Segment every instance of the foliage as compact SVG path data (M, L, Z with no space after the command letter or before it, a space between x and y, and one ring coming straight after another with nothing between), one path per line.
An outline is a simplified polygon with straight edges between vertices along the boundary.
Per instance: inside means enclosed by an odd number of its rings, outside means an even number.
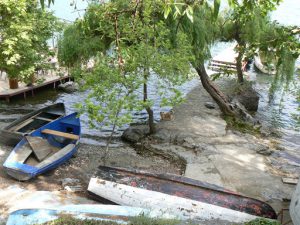
M69 25L64 29L62 36L58 39L58 59L62 66L71 67L75 67L86 63L93 55L97 51L103 51L103 45L99 37L91 37L84 34L82 29L76 23Z
M180 19L174 20L174 24L179 23L178 25L183 32L187 35L192 45L193 49L193 53L196 61L192 62L195 67L200 64L204 64L205 60L209 59L211 57L210 50L211 45L219 38L219 31L217 26L215 26L217 21L215 17L215 10L211 5L207 4L194 3L193 8L193 22L187 17L183 17Z
M44 8L45 8L45 0L40 0L41 7ZM48 6L51 6L49 5L54 4L54 0L48 0Z
M142 215L140 216L134 217L130 219L130 225L175 225L182 224L182 222L178 220L167 219L151 218L147 217L147 216ZM190 224L192 225L191 222Z
M157 93L161 95L162 103L166 105L174 105L182 101L181 93L175 88L190 78L190 63L193 59L191 48L186 35L180 31L174 39L167 20L164 20L161 8L163 2L146 0L139 2L126 2L119 0L100 4L94 3L89 6L83 19L78 21L72 28L75 32L79 32L80 43L86 43L89 50L86 59L93 56L94 68L82 71L81 77L86 80L86 88L90 90L90 94L83 104L79 105L81 112L88 113L91 127L96 127L100 124L106 125L112 124L118 127L133 120L131 111L139 111L143 109L151 110L154 101L148 94L147 86L150 81L155 81L157 86ZM84 61L78 56L83 56L81 49L76 48L69 58L74 62L80 62ZM90 39L101 40L101 47L95 48L91 45ZM60 43L68 43L68 36L63 36ZM67 58L59 57L62 61Z
M59 25L52 13L45 11L38 7L38 3L37 0L6 0L0 2L0 12L1 16L0 25L1 34L0 49L0 69L6 72L10 78L16 78L24 80L32 75L37 67L42 67L50 53L49 49L46 42L59 27Z
M65 215L61 215L58 219L44 223L44 225L115 225L120 224L112 221L90 220L88 219L83 220L74 218L75 217Z
M239 131L239 132L244 133L253 134L251 135L259 136L261 134L260 129L260 127L256 127L247 123L244 122L236 118L228 116L225 116L224 118L227 124L228 128Z
M281 224L277 221L268 219L261 218L260 218L253 220L249 222L246 222L245 225L279 225Z
M269 17L270 12L276 9L276 8L282 0L268 0L264 1L251 0L247 1L229 1L231 8L230 10L226 12L224 19L220 21L223 33L223 38L226 40L235 40L237 43L236 50L239 54L237 58L237 69L239 82L243 83L243 76L241 68L241 62L244 57L251 58L259 51L261 53L266 55L270 62L276 60L276 64L278 61L278 73L289 78L293 72L294 63L299 54L299 40L293 37L290 32L286 32L287 29L272 21Z
M289 84L293 79L295 73L295 62L300 54L300 38L299 34L295 34L294 31L295 27L288 27L282 26L275 22L274 22L267 27L266 36L263 36L260 41L262 43L267 43L267 47L258 45L260 50L264 53L269 55L271 54L277 63L276 67L277 71L272 87L272 93L277 89L279 84L285 83L287 88Z

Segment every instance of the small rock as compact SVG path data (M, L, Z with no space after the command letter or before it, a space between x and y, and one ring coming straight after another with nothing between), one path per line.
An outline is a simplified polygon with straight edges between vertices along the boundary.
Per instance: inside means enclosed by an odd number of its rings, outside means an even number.
M72 81L71 81L58 85L58 89L62 90L68 93L70 93L75 92L79 90L79 85L76 83Z
M63 188L64 187L68 185L72 185L80 183L80 180L79 179L69 178L65 178L61 180Z
M86 83L86 81L84 79L80 79L77 81L80 86L84 86Z
M247 110L255 112L256 111L257 111L259 103L259 96L257 92L250 86L248 86L244 88L236 97L238 100Z
M266 149L261 149L257 151L257 153L263 155L268 156L272 154L274 152L272 150L265 148Z
M255 143L249 143L245 145L248 147L246 148L254 150L256 153L267 156L271 155L274 151L272 149L271 150L269 146L261 144Z
M170 141L171 143L171 136L172 136L170 131L166 129L158 129L156 133L152 134L152 137L156 140L163 142L168 142Z
M135 143L139 142L142 138L146 137L146 136L149 132L149 128L146 126L137 126L133 127L130 127L126 129L123 133L121 137L124 141L129 141L127 142Z
M234 109L241 117L244 121L244 122L254 126L259 124L259 121L257 120L249 114L244 106L244 105L239 102L238 98L233 98L232 101L231 105Z
M207 107L209 109L215 109L216 107L214 103L210 102L206 102L204 103L205 107Z
M78 186L65 186L64 189L70 192L79 192L83 191L83 187L80 185L76 185Z
M80 185L80 181L79 179L69 178L65 178L61 180L63 188L65 189L63 190L66 190L70 192L78 192L83 191L83 188L81 184Z

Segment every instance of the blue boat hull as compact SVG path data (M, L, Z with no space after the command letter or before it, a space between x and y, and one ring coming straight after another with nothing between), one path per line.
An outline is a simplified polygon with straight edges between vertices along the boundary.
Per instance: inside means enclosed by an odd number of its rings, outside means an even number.
M49 145L61 150L54 153L47 159L41 162L36 165L31 165L27 163L25 158L23 162L16 160L17 156L21 154L24 150L24 146L28 143L25 136L16 146L8 157L3 165L8 175L9 175L18 180L23 181L28 180L38 175L46 172L55 168L59 166L72 157L76 151L77 151L81 132L80 121L76 113L74 113L69 115L48 124L38 129L29 135L32 137L39 137L47 141ZM74 140L66 138L57 137L56 135L42 133L46 130L57 131L65 134L69 134L78 136L78 140Z
M8 218L7 225L24 225L41 224L55 220L64 215L72 216L77 219L83 219L113 221L122 224L127 224L130 217L135 217L141 215L146 215L150 217L157 217L157 214L146 209L132 207L111 205L68 205L66 206L58 207L54 210L55 209L23 209L12 212Z
M27 169L27 170L17 166L8 166L2 165L5 167L6 171L7 174L16 179L20 181L26 181L32 179L32 178L49 171L56 168L62 164L67 161L77 152L78 148L78 146L76 146L71 152L62 158L56 161L50 165L41 169L33 170Z

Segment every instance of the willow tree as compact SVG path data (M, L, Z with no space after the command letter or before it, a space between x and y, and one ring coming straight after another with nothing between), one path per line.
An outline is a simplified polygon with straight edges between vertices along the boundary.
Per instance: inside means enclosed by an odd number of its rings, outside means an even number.
M204 63L210 56L210 47L218 38L218 28L216 24L220 4L220 0L214 0L214 5L208 4L212 1L165 1L159 0L153 1L143 0L141 1L112 1L90 5L82 21L78 21L78 29L82 29L85 37L89 38L97 36L102 38L104 43L108 44L105 51L97 52L95 72L85 76L89 79L87 83L93 90L86 103L82 105L82 110L88 112L92 126L94 121L100 122L109 121L119 125L118 121L125 122L129 121L130 115L121 113L123 109L129 110L145 108L149 115L150 131L154 132L152 107L153 101L148 100L147 89L147 84L153 72L157 75L159 80L164 80L160 83L173 86L184 82L190 66L194 67L200 78L203 86L217 103L224 114L234 116L238 115L234 110L227 98L210 79L205 69ZM181 98L177 89L171 88L174 94L163 99L163 102L177 103ZM137 101L136 91L140 85L143 85L144 101ZM104 104L94 104L95 99L99 102L107 102ZM112 119L121 114L117 121ZM104 115L113 115L108 118Z
M224 115L233 116L240 116L238 112L234 108L228 99L210 79L205 68L205 61L210 58L210 46L220 39L220 31L217 25L219 13L220 2L219 0L209 1L169 1L165 1L165 11L169 20L170 20L174 31L176 36L176 32L181 31L188 35L188 39L191 43L195 60L191 63L199 76L202 84L206 91L208 92L218 105Z
M94 56L96 52L106 51L105 43L101 37L97 36L91 36L85 35L84 29L80 29L79 25L79 21L77 22L66 26L63 32L58 39L58 58L60 65L69 68L77 68L88 63L89 59Z
M274 59L276 59L276 74L274 78L275 83L279 80L285 82L287 86L293 80L293 76L295 73L295 60L299 57L300 53L300 28L293 26L285 26L278 24L276 21L269 24L266 27L265 35L261 35L259 42L253 44L252 48L257 48L261 52L265 54L271 53Z
M238 54L236 61L236 65L238 80L239 84L244 82L242 67L242 61L244 57L250 58L254 56L258 51L265 54L268 58L269 63L274 58L277 63L277 72L290 76L295 60L298 56L295 53L299 42L296 38L292 37L291 32L287 32L288 29L271 20L270 13L280 4L281 0L267 0L263 1L257 0L248 0L246 1L228 1L230 8L226 13L221 27L223 38L230 41L236 41L237 44L235 48ZM289 46L291 47L284 50L283 46Z
M132 121L132 111L146 110L148 114L149 130L152 134L155 130L153 107L154 101L149 95L148 84L153 81L156 83L156 92L161 96L162 104L172 106L182 101L181 93L176 87L188 80L190 73L190 62L194 61L187 35L180 31L176 34L176 39L172 39L172 31L168 26L168 21L164 19L162 11L163 2L147 0L139 1L127 1L117 0L104 3L94 3L89 5L83 19L76 22L75 26L76 31L62 37L60 46L67 45L69 38L74 33L80 30L82 43L94 44L86 40L94 39L101 40L102 50L98 48L90 48L89 55L94 61L94 67L89 70L82 70L82 76L86 81L86 88L91 91L84 103L80 105L81 111L89 115L91 126L96 128L99 124L121 126ZM64 60L63 54L59 59ZM78 58L81 54L76 54Z

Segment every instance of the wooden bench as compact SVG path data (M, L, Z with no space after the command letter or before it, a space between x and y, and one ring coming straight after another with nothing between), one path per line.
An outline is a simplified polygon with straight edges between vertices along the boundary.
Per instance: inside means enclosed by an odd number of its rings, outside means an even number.
M34 120L30 118L31 119L29 119L25 121L20 124L18 124L15 126L10 128L9 131L18 131L28 125L32 122L34 121Z
M38 116L37 118L36 116L36 119L43 120L43 121L52 122L53 120L54 119L50 119Z
M74 134L67 133L54 130L49 129L46 129L42 130L42 133L45 134L49 134L62 137L69 139L75 140L79 140L79 136Z

